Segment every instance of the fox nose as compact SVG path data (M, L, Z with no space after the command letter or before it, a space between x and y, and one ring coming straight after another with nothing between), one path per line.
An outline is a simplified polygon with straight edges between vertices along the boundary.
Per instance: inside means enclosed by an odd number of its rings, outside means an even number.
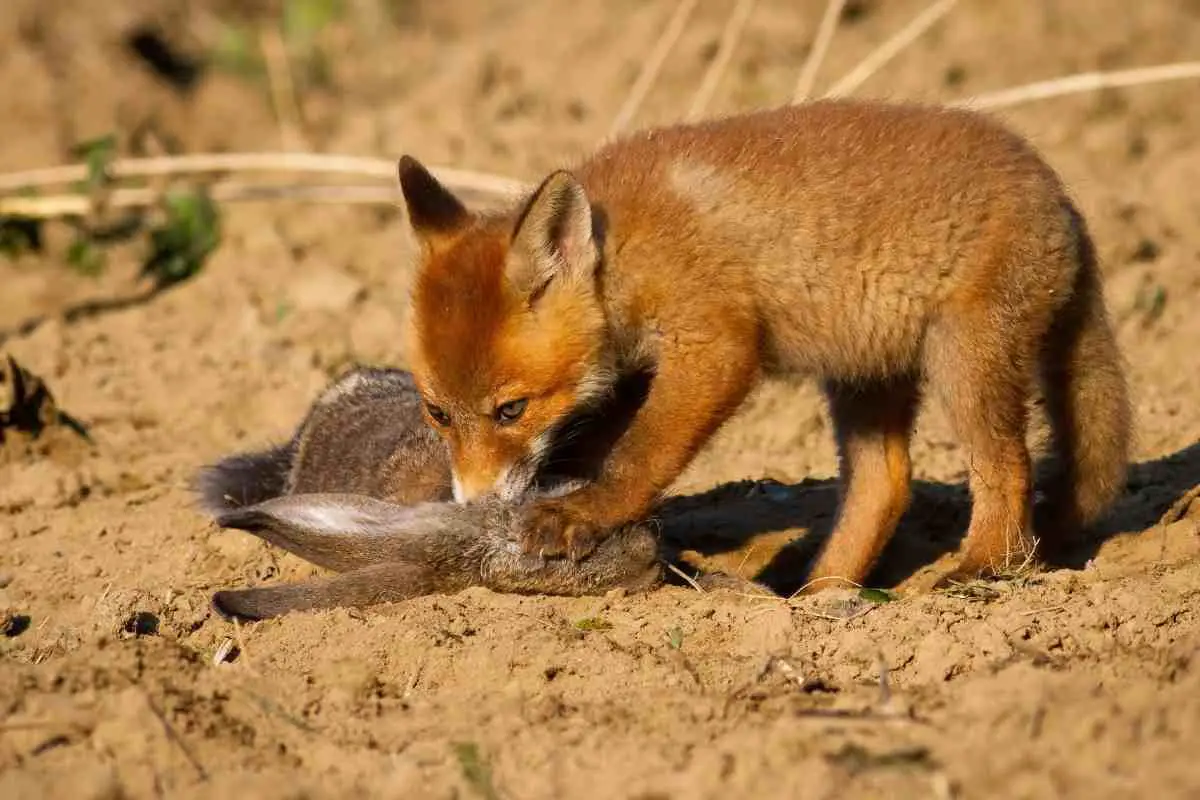
M465 479L455 472L452 476L452 489L454 500L461 504L475 501L491 493L494 487L494 483L486 480L477 480Z

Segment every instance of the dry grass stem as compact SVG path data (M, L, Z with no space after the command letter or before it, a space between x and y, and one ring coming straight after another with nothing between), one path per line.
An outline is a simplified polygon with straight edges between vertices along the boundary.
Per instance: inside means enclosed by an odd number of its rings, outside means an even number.
M416 664L408 681L402 693L402 698L409 698L415 691L422 675L425 664L424 659Z
M1110 88L1120 88L1188 79L1200 78L1200 60L1118 71L1082 73L973 96L952 102L951 105L981 109L996 109L1049 98Z
M825 92L825 97L849 96L860 86L896 56L911 45L956 5L959 0L939 0L926 8L903 28L872 51L855 67Z
M746 550L738 567L735 571L735 576L743 579L746 577L743 572L751 556L756 548L756 545L752 545Z
M734 6L725 24L717 52L705 73L700 84L693 97L685 121L695 121L704 115L731 60L739 40L755 4L755 0L735 0Z
M167 738L181 753L195 771L200 781L208 781L208 775L206 770L188 746L186 742L172 724L166 715L158 706L148 691L143 689L143 695L149 709L159 722Z
M265 64L273 108L280 126L281 146L286 150L308 150L302 134L302 124L287 46L279 29L274 26L267 26L260 35L260 46Z
M1063 610L1068 607L1068 604L1065 603L1057 605L1035 608L1019 612L1019 616L1031 616L1043 613L1048 613Z
M862 585L841 576L827 576L825 577L817 578L809 581L794 591L787 599L791 600L801 595L809 588L819 583L826 583L832 581L841 581L853 588L858 589L863 589Z
M231 182L212 185L209 190L210 197L220 202L273 202L282 200L355 204L396 204L400 195L395 187L355 185L345 186L248 184ZM93 202L87 195L54 195L27 197L0 197L0 214L42 219L87 215L92 210ZM162 192L158 190L130 188L112 191L105 206L114 209L141 208L152 206L160 200Z
M673 564L666 562L666 567L680 577L699 593L705 593L704 588L692 577L683 572L683 571Z
M254 668L253 662L250 656L243 634L241 622L235 618L232 620L234 631L234 638L238 648L243 665L252 671L257 672Z
M395 160L343 155L296 152L250 152L201 154L135 159L117 159L109 167L109 174L116 180L134 177L171 176L234 172L276 172L353 175L394 182L398 179ZM487 195L512 195L527 190L528 186L522 182L498 175L434 166L433 173L450 188ZM87 179L87 166L79 164L16 172L0 175L0 192L14 192L46 186L69 184Z
M793 93L792 103L800 103L807 99L811 94L820 65L824 60L842 13L846 0L829 0L812 47L803 66Z
M892 698L889 676L889 668L885 657L882 651L877 651L876 655L879 675L878 678L878 684L880 695L879 706L887 706Z
M794 602L789 602L789 607L794 611L804 616L811 618L840 623L847 622L864 616L874 610L878 606L872 605L866 605L853 613L846 615L839 615L822 613L813 611L797 606Z
M626 129L637 113L661 71L667 57L678 41L690 17L698 4L698 0L680 0L649 55L645 60L639 73L625 100L610 127L608 137L615 137Z
M108 169L114 180L242 172L278 172L351 175L394 182L397 169L393 160L345 155L298 152L254 152L248 153L202 154L115 160ZM1200 78L1200 60L1111 72L1084 73L964 98L950 105L980 109L993 109L1082 92ZM290 200L350 203L394 203L398 197L394 187L293 185L269 185L234 182L212 186L213 197L219 201ZM527 183L494 174L436 166L432 171L452 189L489 201L507 199L530 189ZM0 197L0 213L43 218L88 214L93 201L81 193L41 197ZM0 174L0 194L78 182L87 178L87 166L79 164ZM928 9L830 90L831 95L854 90L860 75L864 81L873 61L889 58L902 49L901 33L913 38L930 25L935 12L943 15L956 0L944 0ZM753 6L753 0L739 0L727 26L721 50L706 76L706 82L693 101L692 114L703 113L741 31ZM161 192L141 188L114 189L105 200L113 208L145 207L156 202ZM819 47L828 47L818 42L805 67L806 73L815 70ZM833 0L826 16L837 6L839 15L841 3Z

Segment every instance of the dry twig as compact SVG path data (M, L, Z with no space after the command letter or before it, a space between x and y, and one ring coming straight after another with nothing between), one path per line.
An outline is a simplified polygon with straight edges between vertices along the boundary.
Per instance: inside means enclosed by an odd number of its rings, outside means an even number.
M717 52L705 73L700 85L693 96L689 109L685 117L685 121L694 121L703 116L710 103L718 85L730 62L734 51L755 4L755 0L735 0L734 6L725 24Z
M698 0L680 0L649 55L644 62L637 78L609 129L609 137L614 137L624 131L637 113L661 71L667 57L678 41L687 22L697 5Z
M705 593L704 589L696 579L688 575L672 563L666 562L665 564L668 569L680 577L699 593Z
M1166 82L1178 80L1200 78L1200 61L1191 61L1118 71L1082 73L978 95L954 101L951 105L981 109L993 109L1012 106L1027 102L1110 88L1118 88Z
M262 184L229 182L213 185L209 190L209 195L218 202L275 201L281 200L357 204L394 204L399 196L398 189L386 186L353 185L333 186L294 184ZM42 219L87 215L92 210L93 202L88 196L75 194L21 197L0 197L0 214ZM162 198L162 191L149 189L129 188L114 190L107 199L106 206L111 209L142 208L152 206Z
M397 168L395 160L343 155L296 152L252 152L248 153L218 153L115 160L108 166L108 174L115 180L133 177L172 176L234 172L278 172L324 174L341 174L395 181ZM431 168L435 175L450 188L486 195L510 195L525 191L528 187L522 182L498 175L443 167ZM84 180L88 174L86 165L78 164L17 172L0 175L0 193L9 193L47 186L67 184Z
M792 103L800 103L807 99L811 94L819 68L824 59L842 13L846 0L829 0L812 47L803 66L793 94Z
M800 596L809 588L819 583L825 583L833 581L841 581L856 589L863 589L862 585L847 578L839 576L827 576L810 580L794 591L787 599L791 600Z
M826 91L824 97L833 97L850 95L860 86L893 58L912 44L952 9L959 0L937 0L915 17L903 28L872 51L855 67Z
M113 160L107 171L112 180L254 172L273 172L355 176L388 181L389 186L349 185L276 184L232 181L211 186L211 194L217 201L294 201L395 204L395 162L389 159L301 152L252 152L199 154ZM1200 78L1200 60L1118 71L1082 73L978 95L951 102L952 106L992 109L1082 92ZM83 215L93 210L93 200L83 193L45 196L13 196L20 192L86 180L89 166L78 164L0 174L0 213L39 218ZM949 11L957 0L939 0L878 48L827 92L826 97L850 93ZM696 0L681 0L611 129L615 134L631 120L696 4ZM701 115L707 107L753 7L753 0L738 0L726 24L719 50L692 102L689 120ZM503 200L529 190L528 184L504 176L437 166L433 171L449 188L485 200ZM807 97L844 5L844 0L830 0L818 34L797 86L796 101ZM157 189L124 187L112 189L105 199L108 206L116 208L144 207L157 203L162 194Z
M167 738L181 753L195 771L200 781L208 781L207 771L188 746L186 742L172 724L166 715L157 705L148 690L142 689L143 696L147 705L152 713L158 720Z
M302 134L302 124L287 46L279 29L274 26L267 26L260 35L260 44L265 64L272 102L280 128L282 147L286 150L308 150Z

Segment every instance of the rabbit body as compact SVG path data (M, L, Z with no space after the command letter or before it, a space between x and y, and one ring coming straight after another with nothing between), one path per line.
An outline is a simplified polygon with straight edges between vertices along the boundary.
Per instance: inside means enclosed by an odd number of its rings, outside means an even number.
M503 592L573 595L599 594L618 587L633 591L650 589L663 579L657 540L648 522L623 526L582 562L524 554L519 546L521 505L492 498L465 505L450 502L450 459L442 442L422 420L421 399L408 372L395 369L357 368L333 383L318 397L287 445L230 456L200 471L195 486L202 506L221 527L244 530L339 574L296 584L216 592L213 606L225 616L257 620L293 611L392 602L426 594L455 592L473 585Z

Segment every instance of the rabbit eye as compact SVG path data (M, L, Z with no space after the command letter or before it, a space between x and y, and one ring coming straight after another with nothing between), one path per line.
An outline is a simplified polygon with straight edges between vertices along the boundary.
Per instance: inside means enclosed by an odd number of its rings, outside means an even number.
M510 401L497 406L494 413L495 420L500 424L509 424L519 419L523 414L527 405L527 399L522 398L516 400Z
M426 403L426 410L431 419L437 424L444 427L448 427L451 422L449 415L441 408L430 403Z

